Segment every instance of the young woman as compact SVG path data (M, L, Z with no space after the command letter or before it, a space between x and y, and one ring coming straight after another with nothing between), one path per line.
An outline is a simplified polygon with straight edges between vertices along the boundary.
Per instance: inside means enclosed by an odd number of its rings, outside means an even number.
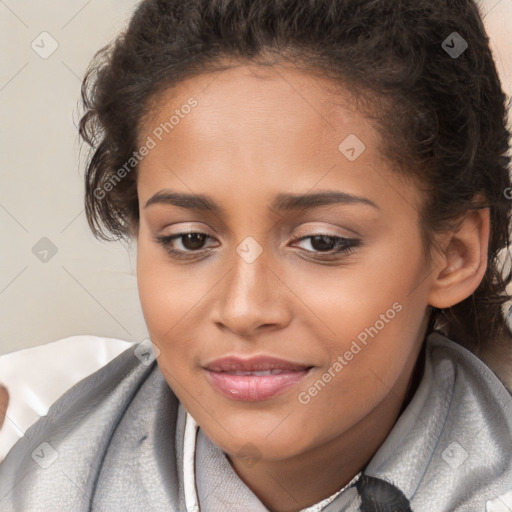
M11 451L0 468L0 510L5 511L275 511L480 512L512 508L512 398L503 381L512 364L512 343L502 310L511 276L502 266L509 243L510 185L505 100L479 13L473 1L319 0L145 0L139 5L125 33L98 55L83 83L84 114L79 132L94 149L86 173L86 209L90 226L97 237L135 240L140 301L151 339L126 352L64 394Z

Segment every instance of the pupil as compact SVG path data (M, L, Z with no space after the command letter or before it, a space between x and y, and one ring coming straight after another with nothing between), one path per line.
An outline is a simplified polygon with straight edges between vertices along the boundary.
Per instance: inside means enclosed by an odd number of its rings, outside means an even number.
M204 240L205 235L198 233L191 233L184 236L183 244L187 249L191 250L195 250L200 249Z
M311 241L311 245L313 246L315 250L325 250L330 251L333 247L333 238L328 236L320 235L312 237ZM320 243L315 243L315 241L317 241Z

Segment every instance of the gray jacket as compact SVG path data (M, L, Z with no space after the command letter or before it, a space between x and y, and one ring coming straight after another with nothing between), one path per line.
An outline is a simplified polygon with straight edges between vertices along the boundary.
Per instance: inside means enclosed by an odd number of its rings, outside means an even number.
M164 379L153 357L139 357L146 350L139 345L130 348L95 373L76 384L54 403L46 416L37 421L11 450L0 466L0 512L77 512L186 511L183 488L183 441L186 413ZM431 333L426 340L424 375L412 399L377 452L364 468L361 477L337 496L323 512L508 512L512 511L512 396L491 370L472 353L438 333ZM255 512L268 510L237 476L222 451L199 430L196 452L196 486L201 512Z

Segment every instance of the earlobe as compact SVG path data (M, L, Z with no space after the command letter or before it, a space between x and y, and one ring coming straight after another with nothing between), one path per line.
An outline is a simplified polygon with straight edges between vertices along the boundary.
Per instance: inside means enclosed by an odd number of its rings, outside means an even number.
M482 280L486 270L490 228L490 212L488 207L480 209L468 211L455 231L449 234L442 254L438 256L438 262L434 272L430 292L428 297L429 305L439 309L451 307L469 297L476 289Z

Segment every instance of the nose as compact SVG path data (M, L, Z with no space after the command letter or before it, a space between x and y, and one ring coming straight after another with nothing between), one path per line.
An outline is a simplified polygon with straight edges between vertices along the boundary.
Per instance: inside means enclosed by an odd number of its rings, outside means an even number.
M286 327L291 320L291 311L287 299L290 293L289 289L269 265L263 254L250 264L235 252L232 269L228 272L217 289L215 306L211 310L212 321L221 329L230 331L241 337L252 337L263 331L272 331Z

